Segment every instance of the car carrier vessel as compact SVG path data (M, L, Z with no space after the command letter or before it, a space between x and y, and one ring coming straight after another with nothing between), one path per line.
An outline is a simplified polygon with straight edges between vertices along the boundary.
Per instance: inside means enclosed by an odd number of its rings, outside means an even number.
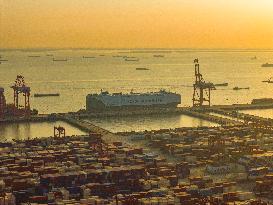
M168 92L164 90L160 90L159 92L137 93L131 92L127 94L119 93L114 93L110 94L109 92L105 91L98 94L88 94L86 97L86 108L87 112L91 112L106 111L126 109L130 110L135 109L141 109L145 108L149 109L164 108L172 108L177 107L177 105L181 103L181 95L173 92Z

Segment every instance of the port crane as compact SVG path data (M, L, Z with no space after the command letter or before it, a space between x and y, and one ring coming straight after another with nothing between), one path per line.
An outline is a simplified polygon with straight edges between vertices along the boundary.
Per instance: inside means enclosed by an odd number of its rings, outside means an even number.
M18 75L13 86L10 87L14 90L14 114L16 115L20 114L19 115L21 114L20 110L21 111L26 115L30 115L30 87L26 86L24 79L25 78L21 75ZM22 94L24 98L24 104L23 106L19 104L19 98L20 94Z
M4 94L4 88L0 87L0 118L3 118L5 113L6 107L6 102Z
M64 137L66 136L65 132L65 128L61 126L54 126L54 137L59 137L57 138Z
M193 85L194 89L193 96L192 102L193 100L193 107L199 107L204 105L204 103L208 103L208 106L212 105L211 104L211 90L215 90L216 89L213 83L208 82L208 83L204 80L202 75L200 72L199 64L199 60L197 59L194 60L195 68L195 82Z

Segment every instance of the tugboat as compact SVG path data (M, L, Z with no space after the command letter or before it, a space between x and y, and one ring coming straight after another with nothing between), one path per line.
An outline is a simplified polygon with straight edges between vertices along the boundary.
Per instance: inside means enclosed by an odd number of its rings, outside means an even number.
M218 84L214 84L214 86L228 86L228 83L220 83Z
M39 58L41 56L39 55L30 55L27 57L34 58Z
M83 56L83 58L96 58L93 56Z
M261 82L269 83L273 83L273 80L271 80L272 78L267 79L269 80L265 80Z
M273 63L266 63L264 64L260 65L263 67L273 67Z
M156 58L160 57L158 58L162 57L161 58L165 56L163 55L153 55L153 57L158 57Z
M67 61L66 57L65 59L57 59L53 58L53 61Z
M135 69L138 70L143 70L141 71L145 70L149 70L150 69L146 68L142 67L144 68L140 67Z
M47 93L43 94L39 93L35 93L34 96L35 97L49 97L56 96L60 96L60 94L58 93Z
M245 89L249 90L250 88L249 87L241 88L236 86L236 87L233 88L233 90L241 90Z
M123 60L128 61L139 61L139 59L137 58L128 58L130 59L126 58Z

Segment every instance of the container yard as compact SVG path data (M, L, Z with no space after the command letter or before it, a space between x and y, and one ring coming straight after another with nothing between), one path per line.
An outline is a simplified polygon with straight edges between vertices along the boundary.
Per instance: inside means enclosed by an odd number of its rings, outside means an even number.
M152 151L154 148L168 158L170 158L177 163L183 163L183 167L188 167L187 176L179 180L182 183L187 183L193 179L208 179L219 185L228 185L225 190L234 191L236 190L240 196L248 197L251 199L258 199L265 198L272 203L271 180L272 161L273 129L266 129L259 127L242 125L240 126L226 126L210 128L183 128L158 130L154 131L118 133L135 142L140 143L145 147L149 147ZM213 196L213 194L208 195Z
M231 161L231 157L216 155L224 148L219 143L219 139L210 142L211 149L205 146L206 137L209 133L211 139L220 132L216 129L208 129L203 132L199 130L190 130L161 131L144 134L147 140L157 144L163 152L167 152L177 158L177 162L169 162L161 155L150 152L145 152L144 149L117 141L110 143L105 142L100 134L92 133L88 135L70 137L64 136L17 141L12 143L1 143L1 153L0 157L1 171L1 195L0 200L1 204L109 204L222 204L269 204L271 192L264 187L270 186L270 170L267 164L259 165L265 167L253 167L251 163L258 158L261 162L270 154L253 142L252 137L247 134L255 134L247 128L231 127L233 128L224 128L228 143L225 148L234 157L239 161L233 159L237 166L248 167L247 176L240 176L245 173L237 174L242 178L229 180L224 178L217 180L210 176L217 173L202 175L194 175L194 169L204 166L204 163L210 161L206 168L208 173L215 172L233 172L225 167L228 165L218 165L217 157ZM254 193L250 190L234 191L235 187L247 182L247 177L256 184ZM169 150L171 145L166 146L165 142L170 143L182 137L185 144L181 142ZM202 143L190 146L189 140L201 138ZM267 134L264 139L270 147L272 137ZM250 161L243 162L244 157L250 155ZM255 199L261 196L269 197L265 200ZM244 150L239 151L243 143L247 145ZM236 138L240 129L245 132ZM159 135L164 136L160 139Z

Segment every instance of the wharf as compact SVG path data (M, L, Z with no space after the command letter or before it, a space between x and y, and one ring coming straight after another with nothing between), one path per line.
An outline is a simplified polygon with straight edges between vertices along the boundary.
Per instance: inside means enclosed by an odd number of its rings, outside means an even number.
M273 108L273 103L268 103L264 104L240 104L224 105L217 105L211 106L212 108L228 110L242 110L259 109L269 109Z
M217 116L211 115L205 112L198 110L183 110L183 112L180 112L183 114L194 117L205 120L212 122L214 122L221 125L241 125L242 123L238 121L234 120L228 119L224 117Z
M98 133L98 134L102 135L103 140L107 141L108 142L113 142L117 140L121 140L121 138L117 135L107 130L93 124L89 122L82 119L77 118L77 119L72 116L70 116L66 115L59 119L66 122L78 128L83 131L88 132Z
M243 120L246 123L253 123L260 124L266 126L272 127L273 125L273 119L261 117L260 116L252 115L244 113L241 113L236 110L236 111L229 110L219 109L210 108L209 110L212 112L223 115Z
M0 123L8 123L31 122L62 121L64 121L75 126L80 129L87 132L92 131L105 135L111 134L110 132L91 123L84 120L84 119L89 118L100 118L122 116L149 115L174 114L182 114L205 120L209 121L214 122L221 125L241 125L243 121L235 120L238 119L242 120L246 123L250 122L257 123L263 123L272 126L273 124L273 120L252 115L236 112L240 110L251 109L268 109L273 108L273 103L271 104L247 104L225 105L216 105L209 107L204 106L200 108L186 107L169 108L153 110L138 110L130 111L126 110L122 111L116 111L97 113L81 113L77 112L73 113L63 113L41 114L24 118L19 118L17 117L13 118L9 117L4 119L0 119ZM217 116L209 114L208 112L212 112L217 113L224 116Z

